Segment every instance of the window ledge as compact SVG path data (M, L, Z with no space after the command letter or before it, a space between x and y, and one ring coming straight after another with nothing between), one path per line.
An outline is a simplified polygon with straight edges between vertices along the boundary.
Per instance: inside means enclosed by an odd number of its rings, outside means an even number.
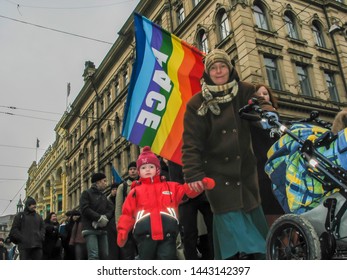
M304 46L308 46L308 42L305 40L292 38L288 36L290 35L285 36L287 37L287 40L293 43Z
M264 34L268 36L276 37L278 36L278 32L277 31L273 31L260 28L256 25L255 24L254 29L256 32Z
M319 45L315 44L315 49L319 51L327 53L332 54L334 53L333 49L329 49L325 47L317 46Z

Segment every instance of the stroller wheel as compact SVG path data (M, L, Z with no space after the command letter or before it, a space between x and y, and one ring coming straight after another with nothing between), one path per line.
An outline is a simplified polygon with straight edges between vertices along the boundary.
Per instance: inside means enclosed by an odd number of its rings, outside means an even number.
M276 220L270 229L266 241L267 259L274 260L308 260L321 259L321 253L320 242L316 232L311 223L301 216L293 214L287 214Z

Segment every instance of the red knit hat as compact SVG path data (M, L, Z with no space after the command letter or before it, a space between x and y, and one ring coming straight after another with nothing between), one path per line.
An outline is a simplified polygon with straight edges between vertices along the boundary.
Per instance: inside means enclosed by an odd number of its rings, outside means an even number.
M138 171L140 167L145 164L153 164L156 166L157 170L160 170L160 162L156 155L152 152L149 146L145 146L142 151L142 152L139 156L136 163L137 165L137 167Z

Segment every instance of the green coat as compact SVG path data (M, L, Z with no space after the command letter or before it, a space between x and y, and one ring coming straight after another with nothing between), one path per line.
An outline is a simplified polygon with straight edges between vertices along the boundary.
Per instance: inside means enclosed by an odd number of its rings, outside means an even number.
M239 89L237 94L231 102L220 104L221 113L219 116L215 115L209 110L205 116L198 116L197 111L203 101L202 93L195 94L188 103L184 118L184 126L182 156L184 176L187 183L200 180L207 176L213 178L216 182L216 187L212 190L206 192L212 211L216 214L242 209L247 212L259 206L261 202L260 198L257 175L257 163L252 148L251 142L250 125L249 121L241 119L238 113L239 109L245 105L255 92L255 87L249 83L239 82Z

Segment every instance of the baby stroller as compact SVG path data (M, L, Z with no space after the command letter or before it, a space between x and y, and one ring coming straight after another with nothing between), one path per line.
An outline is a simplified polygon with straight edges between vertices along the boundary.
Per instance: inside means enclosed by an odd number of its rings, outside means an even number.
M272 130L276 129L284 134L271 148L268 153L268 159L265 169L273 184L273 192L287 214L282 216L274 222L269 231L266 242L266 258L272 260L276 259L283 260L343 259L347 257L347 171L347 156L343 153L347 152L347 129L340 131L337 135L333 135L328 128L329 124L319 119L317 112L312 112L310 118L292 125L290 129L279 122L277 116L273 113L263 111L257 104L256 99L252 99L249 103L239 111L241 117L250 120L266 120ZM316 122L317 125L308 124L307 120Z

